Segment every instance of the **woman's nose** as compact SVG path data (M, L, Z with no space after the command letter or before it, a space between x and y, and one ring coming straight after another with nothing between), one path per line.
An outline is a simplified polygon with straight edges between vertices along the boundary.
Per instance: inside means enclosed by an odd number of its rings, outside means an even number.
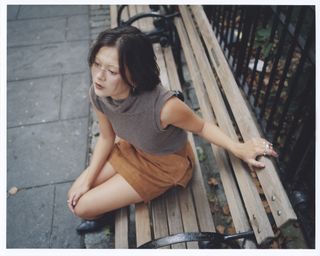
M105 81L106 79L106 75L104 71L103 70L99 70L97 74L97 78L100 80Z

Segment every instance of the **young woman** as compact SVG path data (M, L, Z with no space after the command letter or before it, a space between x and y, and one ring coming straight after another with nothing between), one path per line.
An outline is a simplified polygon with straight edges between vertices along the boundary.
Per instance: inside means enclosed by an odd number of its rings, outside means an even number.
M105 30L99 35L89 54L88 62L91 69L92 85L89 90L91 102L99 120L100 134L90 164L76 180L68 192L68 206L74 214L86 220L76 229L80 232L90 231L97 228L99 217L106 213L133 203L146 202L162 194L170 188L179 185L185 187L191 178L194 164L194 156L190 145L187 140L187 131L197 134L209 141L227 150L247 163L250 167L259 168L264 168L263 164L255 159L260 155L278 156L272 148L272 144L261 138L253 139L245 143L234 142L220 130L215 124L204 121L192 111L189 107L161 85L159 77L159 71L152 45L147 37L135 27L128 26ZM115 144L116 135L121 139Z

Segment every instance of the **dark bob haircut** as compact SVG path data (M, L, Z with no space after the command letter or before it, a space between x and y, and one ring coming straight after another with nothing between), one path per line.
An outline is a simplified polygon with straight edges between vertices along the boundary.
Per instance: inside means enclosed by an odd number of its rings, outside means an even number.
M152 44L148 37L138 29L132 26L123 26L105 30L98 35L97 39L89 51L88 61L90 68L93 64L97 54L102 47L115 47L118 49L119 63L119 71L122 78L126 83L135 88L134 93L136 94L140 92L153 90L160 82L159 73L159 68L156 62L156 57L153 50ZM126 75L126 67L129 72L130 80Z

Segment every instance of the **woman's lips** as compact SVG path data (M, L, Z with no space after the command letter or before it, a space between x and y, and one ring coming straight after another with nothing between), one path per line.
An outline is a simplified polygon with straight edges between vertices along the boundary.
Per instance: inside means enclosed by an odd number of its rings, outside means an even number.
M95 83L95 87L99 90L105 89L104 88L104 87L97 83Z

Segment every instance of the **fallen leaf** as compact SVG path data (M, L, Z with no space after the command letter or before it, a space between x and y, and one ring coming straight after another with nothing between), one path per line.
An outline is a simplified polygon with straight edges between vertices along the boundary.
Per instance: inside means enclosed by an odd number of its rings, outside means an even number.
M205 160L206 160L206 155L202 147L198 146L197 145L196 149L199 161L202 162Z
M220 208L216 203L210 203L210 207L211 213L215 213L213 214L220 212L221 209Z
M228 205L227 204L223 206L222 210L224 215L226 216L230 215L230 210Z
M219 183L219 182L216 178L212 177L211 177L208 182L209 185L217 186Z
M271 247L273 249L279 249L279 245L277 241L276 240L272 242Z
M18 191L18 188L16 187L11 187L9 191L10 196L11 195L15 195Z
M219 224L216 228L217 232L221 234L224 234L225 228L224 226L220 225Z
M231 227L227 228L227 234L231 234L229 235L234 234L236 233L236 231L234 227Z
M256 186L258 190L259 194L264 194L263 190L258 179L253 179L253 181Z
M250 173L253 178L257 178L257 175L255 171L251 171Z
M270 213L271 212L270 207L267 201L265 200L262 201L262 202L265 209L267 213Z
M288 240L289 239L282 237L284 236L280 236L277 241L278 241L279 246L282 247L283 247L283 246Z

